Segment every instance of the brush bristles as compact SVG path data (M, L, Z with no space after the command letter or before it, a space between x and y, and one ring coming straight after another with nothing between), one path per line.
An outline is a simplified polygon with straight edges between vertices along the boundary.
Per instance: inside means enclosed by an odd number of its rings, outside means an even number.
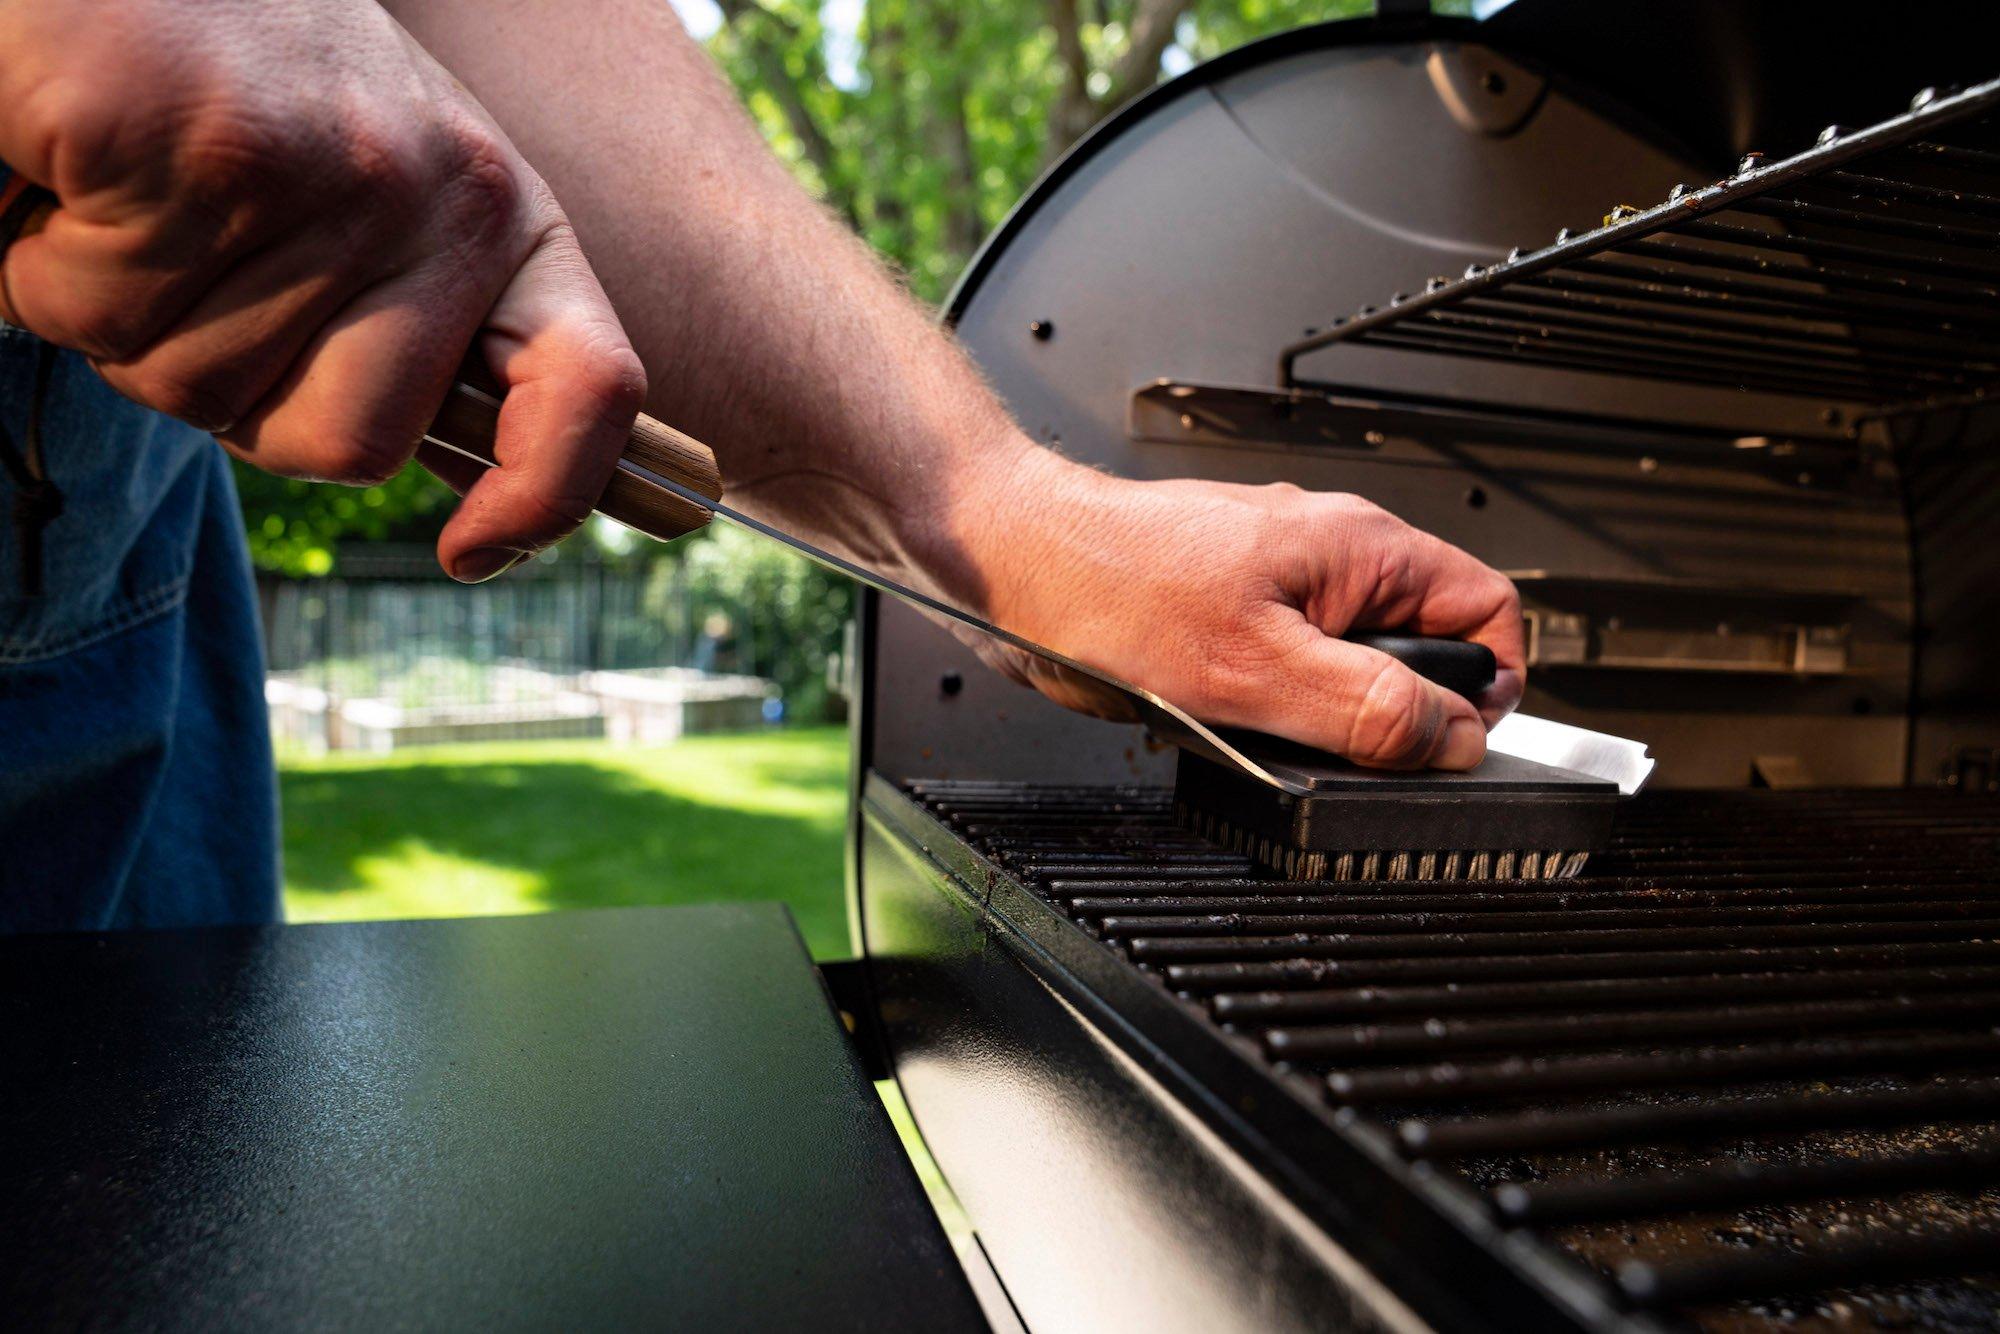
M1254 859L1291 880L1459 880L1566 879L1578 875L1587 861L1588 851L1542 850L1462 851L1422 850L1347 852L1307 851L1241 829L1218 815L1192 810L1182 802L1175 807L1182 824L1209 840Z

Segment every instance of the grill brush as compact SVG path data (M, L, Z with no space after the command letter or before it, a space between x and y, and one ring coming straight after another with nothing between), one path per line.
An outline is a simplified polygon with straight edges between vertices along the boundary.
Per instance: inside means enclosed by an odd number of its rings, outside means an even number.
M1531 718L1501 724L1538 742L1534 752L1592 764L1595 772L1581 772L1494 750L1471 771L1407 773L1368 769L1292 742L1254 733L1228 732L1231 746L1280 781L1277 786L1184 748L1179 758L1175 791L1176 816L1191 829L1294 880L1558 879L1577 875L1591 853L1607 844L1624 777L1634 791L1652 765L1634 744ZM1362 635L1353 640L1392 655L1433 682L1471 698L1491 684L1496 670L1492 653L1481 645L1404 636Z

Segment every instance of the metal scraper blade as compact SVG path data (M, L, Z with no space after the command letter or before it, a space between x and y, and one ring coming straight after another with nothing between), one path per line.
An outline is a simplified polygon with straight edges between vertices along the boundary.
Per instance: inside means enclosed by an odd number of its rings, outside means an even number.
M1622 796L1632 796L1644 785L1656 765L1643 743L1516 712L1505 718L1488 731L1487 746L1492 751L1616 783Z
M729 523L784 545L822 566L911 605L933 613L1096 682L1124 702L1131 712L1130 721L1141 722L1162 738L1294 796L1306 796L1313 790L1281 770L1265 766L1223 735L1166 700L1142 688L1013 633L939 599L910 588L732 508L624 457L617 466L641 481L671 493ZM1519 752L1495 743L1499 727L1489 735L1489 748L1618 783L1622 793L1635 792L1653 766L1641 744L1516 715L1505 721L1539 725L1525 731ZM1567 752L1576 763L1544 759L1537 746L1556 754L1561 748L1541 728L1556 729L1600 744L1570 744ZM1611 772L1588 766L1616 760Z

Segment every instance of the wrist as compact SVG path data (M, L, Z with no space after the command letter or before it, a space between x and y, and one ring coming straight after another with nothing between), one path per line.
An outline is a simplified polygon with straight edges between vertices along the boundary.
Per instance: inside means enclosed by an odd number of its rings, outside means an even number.
M1060 515L1093 472L1032 441L1009 422L968 443L934 486L923 488L927 503L900 509L898 543L917 578L954 604L1005 626L1028 570L1046 553Z
M1006 447L989 451L986 464L951 506L951 525L960 559L960 587L952 589L953 597L1004 628L1035 638L1049 633L1038 613L1065 592L1061 585L1073 579L1078 553L1071 550L1072 541L1093 529L1106 497L1101 493L1125 483L1077 463L1016 433Z

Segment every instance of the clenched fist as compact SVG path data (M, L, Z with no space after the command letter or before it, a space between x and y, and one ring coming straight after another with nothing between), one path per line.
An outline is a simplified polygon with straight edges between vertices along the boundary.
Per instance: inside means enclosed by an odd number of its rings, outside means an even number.
M7 251L0 273L0 317L88 355L109 382L132 398L210 431L241 459L279 474L367 485L406 465L468 349L480 351L507 391L492 472L439 466L470 489L440 538L439 559L458 579L484 579L575 528L598 499L645 393L645 374L553 195L469 94L371 0L122 0L9 0L0 6L0 161L57 196L57 210Z

